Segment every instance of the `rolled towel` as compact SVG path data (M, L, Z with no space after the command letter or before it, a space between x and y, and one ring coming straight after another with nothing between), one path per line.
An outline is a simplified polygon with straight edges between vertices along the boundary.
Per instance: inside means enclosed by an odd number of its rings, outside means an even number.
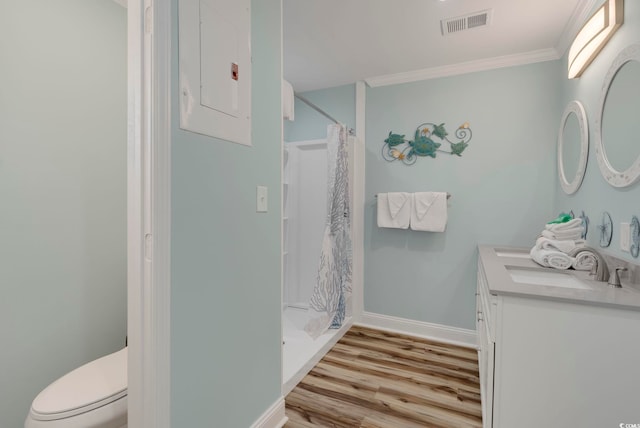
M582 223L582 219L578 218L576 218L564 223L549 224L545 224L545 230L558 231L571 229L576 227L580 227Z
M557 269L565 270L571 267L574 259L565 253L559 251L538 249L535 245L530 252L532 259L537 263L545 267L551 267Z
M566 231L558 232L547 230L546 229L542 231L541 235L546 238L553 240L578 240L582 238L582 233L583 229L579 228L571 231Z
M597 264L597 260L595 256L591 251L585 250L586 251L581 251L576 254L572 267L576 270L591 270L593 266Z
M557 250L562 252L567 253L575 249L585 245L585 240L580 239L576 240L562 240L550 239L546 237L542 236L537 239L536 244L537 249L546 249Z

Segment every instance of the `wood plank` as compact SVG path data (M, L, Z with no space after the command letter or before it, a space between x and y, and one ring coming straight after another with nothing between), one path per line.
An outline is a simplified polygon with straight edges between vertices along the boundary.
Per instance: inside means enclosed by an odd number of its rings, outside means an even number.
M360 428L423 428L425 427L424 423L411 420L377 412L374 412L364 418L360 425Z
M292 405L292 406L287 407L286 412L287 417L289 418L288 422L283 426L286 428L317 428L318 426L322 426L321 422L317 420L314 420L312 415L307 414L304 409L297 408Z
M351 371L356 370L359 372L384 377L391 380L402 380L435 387L449 387L472 394L478 392L478 379L474 377L471 379L462 379L461 378L423 371L406 370L401 367L390 366L382 362L374 362L363 359L359 359L357 363L357 369L354 369L353 365L349 364L333 353L327 355L316 367L317 370L321 370L327 365L331 365L337 370L342 369Z
M286 398L286 411L290 421L284 427L293 428L323 427L404 428L431 427L481 427L481 410L477 360L477 351L469 349L357 326L351 329L314 368Z
M474 417L482 417L479 401L465 399L452 389L442 389L428 388L407 384L402 384L402 390L398 390L396 384L390 384L393 386L387 387L381 387L378 392L384 392L390 395L394 394L402 400L408 396L415 401L449 410L453 410L457 413Z
M469 417L460 413L429 404L417 399L409 394L402 395L398 395L398 391L392 391L382 388L375 397L384 402L388 407L396 412L406 414L408 419L409 418L438 426L467 427L481 427L481 418L477 418Z
M458 358L454 356L440 354L437 352L423 349L418 346L413 346L409 345L401 346L379 340L373 340L363 337L355 337L351 335L346 335L339 341L343 345L347 345L361 349L364 356L369 351L395 358L414 362L425 362L434 363L440 366L447 367L453 367L464 370L473 371L478 371L477 356L474 362L464 358Z
M477 351L470 351L463 348L451 349L447 349L441 345L437 346L431 345L420 341L411 343L407 340L393 341L389 341L382 338L369 335L355 334L351 334L347 333L339 342L344 344L359 343L366 345L371 345L374 347L365 346L358 349L368 349L377 350L381 352L391 352L395 354L399 352L406 358L416 357L420 359L426 358L438 361L447 361L448 358L458 361L468 362L472 366L477 363ZM429 358L430 354L434 358Z
M287 396L286 400L291 402L291 405L299 409L303 409L312 421L317 420L320 426L353 427L358 427L360 423L366 416L369 411L367 408L356 406L346 402L300 388L293 391Z
M392 343L404 344L413 343L415 347L419 344L442 353L451 354L468 359L472 361L476 361L477 349L473 348L450 344L446 344L423 338L419 338L407 335L379 330L362 326L354 326L348 333L348 334L380 339Z
M373 381L368 383L366 379L351 377L348 379L341 379L337 373L332 376L326 376L318 375L318 371L314 369L312 373L301 382L301 388L306 390L319 392L328 397L339 398L354 404L366 403L374 398L377 391L378 391L377 382Z
M383 353L379 353L372 351L365 351L356 361L369 361L373 363L379 363L402 370L430 373L437 375L439 374L445 376L473 382L479 382L479 375L477 369L475 371L471 370L462 369L453 365L442 366L436 363L430 362L406 360L398 357L394 357ZM336 346L345 346L337 344Z

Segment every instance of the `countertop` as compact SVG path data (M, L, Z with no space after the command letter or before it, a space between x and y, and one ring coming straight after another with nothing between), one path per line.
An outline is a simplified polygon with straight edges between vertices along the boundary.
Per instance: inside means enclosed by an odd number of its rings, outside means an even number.
M529 256L529 249L513 247L482 245L479 249L479 257L486 276L490 294L538 298L570 302L590 305L603 306L640 311L640 290L638 285L630 284L623 279L621 288L610 287L606 282L593 281L586 271L565 270L560 271L550 268L544 268L533 261ZM549 271L572 275L588 285L589 289L582 289L514 282L507 267L541 270ZM500 257L497 253L505 254Z

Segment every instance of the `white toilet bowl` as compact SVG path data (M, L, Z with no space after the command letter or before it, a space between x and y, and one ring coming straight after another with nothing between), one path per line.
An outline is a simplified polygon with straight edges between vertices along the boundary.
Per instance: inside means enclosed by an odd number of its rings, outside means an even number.
M52 383L39 393L33 402L25 423L25 428L127 428L127 348L91 362L80 367L65 375Z

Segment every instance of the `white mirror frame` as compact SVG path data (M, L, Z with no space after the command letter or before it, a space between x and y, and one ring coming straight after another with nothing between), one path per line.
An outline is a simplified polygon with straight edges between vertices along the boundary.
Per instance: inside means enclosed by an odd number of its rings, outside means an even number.
M616 74L623 65L630 61L636 61L640 62L640 44L634 44L621 51L615 59L605 77L601 93L600 104L600 109L595 121L596 152L596 156L602 176L611 185L615 187L626 187L631 185L640 179L640 154L633 163L629 168L622 172L615 169L610 163L606 155L602 134L602 122L607 94L611 84Z
M581 185L585 174L588 156L589 144L589 136L586 113L582 104L575 100L570 102L565 109L561 121L558 135L557 152L557 164L559 180L561 187L565 193L569 195L575 193ZM567 121L571 114L575 114L580 131L580 151L577 170L575 175L570 182L567 178L564 169L563 159L564 135L564 129Z

